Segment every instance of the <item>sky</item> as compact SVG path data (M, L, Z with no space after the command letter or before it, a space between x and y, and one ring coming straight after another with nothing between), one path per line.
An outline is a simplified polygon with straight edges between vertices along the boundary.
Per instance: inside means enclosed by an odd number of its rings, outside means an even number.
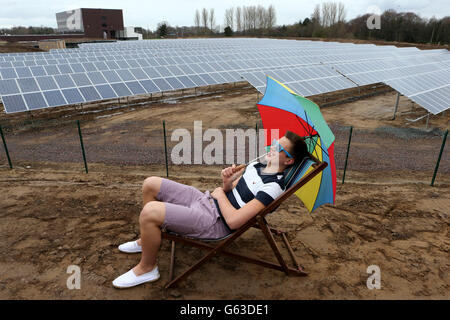
M0 0L0 28L10 28L16 26L43 26L57 28L55 13L81 8L123 9L124 26L140 27L155 30L159 22L166 21L172 26L193 26L196 8L200 11L204 8L214 8L216 19L216 24L223 26L225 10L232 7L257 5L261 5L267 8L271 4L276 8L276 25L291 24L310 16L316 5L325 2L342 2L346 9L346 20L374 11L374 8L379 8L381 12L387 9L393 9L399 12L409 11L417 14L424 18L430 18L434 16L438 19L450 15L450 1L446 0L304 0L187 0L165 0L161 1L137 0L59 0L55 1L45 0Z

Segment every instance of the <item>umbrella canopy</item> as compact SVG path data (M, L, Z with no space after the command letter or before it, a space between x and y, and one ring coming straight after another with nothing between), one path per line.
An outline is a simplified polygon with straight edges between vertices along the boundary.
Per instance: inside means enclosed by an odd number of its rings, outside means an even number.
M304 138L308 147L308 151L320 161L328 162L328 166L320 173L304 186L295 193L302 201L310 212L314 211L318 207L323 204L328 203L334 204L335 200L336 186L336 171L334 157L334 142L335 138L323 117L318 106L313 102L297 94L283 84L268 76L265 94L257 106L262 119L263 127L267 130L266 139L266 145L270 146L273 138L278 138L284 135L287 130L291 131ZM279 136L272 138L273 129L278 129Z

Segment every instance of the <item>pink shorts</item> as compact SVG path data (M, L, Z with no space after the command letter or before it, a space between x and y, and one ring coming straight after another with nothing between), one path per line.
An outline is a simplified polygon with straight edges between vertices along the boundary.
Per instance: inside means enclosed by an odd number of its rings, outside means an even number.
M163 229L174 232L181 235L203 239L216 239L221 238L231 233L231 232L225 224L220 215L214 200L209 191L203 193L194 187L175 182L168 179L163 178L160 190L156 199L165 203L165 219L161 227Z

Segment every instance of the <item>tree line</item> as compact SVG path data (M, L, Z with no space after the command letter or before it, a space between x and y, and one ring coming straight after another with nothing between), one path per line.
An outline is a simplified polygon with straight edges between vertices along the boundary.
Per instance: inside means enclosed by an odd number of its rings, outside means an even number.
M20 35L41 34L53 34L57 33L57 29L56 29L49 27L42 26L38 27L34 27L30 26L28 27L20 26L16 26L18 27L8 28L0 28L0 35Z
M450 44L450 16L439 19L433 17L430 19L424 19L414 13L408 12L397 12L394 10L385 10L380 17L380 29L369 29L364 26L369 16L368 14L358 17L348 22L347 27L349 33L354 37L360 39L369 39L404 42L421 43L446 44Z
M397 12L391 9L386 10L378 17L380 22L380 29L369 29L367 22L371 14L362 15L350 20L346 20L347 10L342 2L327 2L316 5L310 16L293 24L287 25L276 25L276 9L271 5L267 8L260 6L252 6L232 7L225 10L222 27L216 24L216 15L214 9L197 9L194 16L194 25L189 27L171 27L166 22L166 26L171 30L171 35L180 37L205 36L259 36L282 37L340 38L351 39L376 40L418 43L450 44L450 16L439 19L433 18L428 19L411 12ZM158 37L160 33L158 28L154 36Z
M450 16L439 19L433 18L428 19L411 12L397 12L391 9L385 11L379 16L380 29L370 29L366 23L371 14L361 15L348 21L346 19L346 9L343 3L327 2L315 6L314 11L307 17L289 25L277 25L276 11L273 5L266 7L260 6L251 6L231 7L225 10L222 24L216 23L219 19L214 8L208 8L196 9L192 26L171 26L169 22L163 21L159 23L156 30L142 29L144 39L173 37L190 37L253 36L288 37L338 38L393 41L402 42L444 44L450 44ZM57 29L42 27L17 27L0 29L0 34L46 34L57 33Z

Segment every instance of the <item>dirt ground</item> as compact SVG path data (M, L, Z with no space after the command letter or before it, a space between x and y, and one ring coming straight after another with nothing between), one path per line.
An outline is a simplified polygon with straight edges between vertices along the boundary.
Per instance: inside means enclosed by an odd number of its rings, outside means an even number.
M391 93L323 109L324 117L335 131L338 178L336 204L323 206L310 215L296 197L290 197L268 220L272 226L287 231L298 259L309 275L305 277L295 277L223 256L215 258L174 289L162 289L168 280L170 243L163 241L159 259L161 280L127 290L114 289L111 283L114 278L127 271L139 261L139 254L130 255L118 252L117 245L139 237L138 218L141 207L141 183L150 175L165 176L163 161L146 164L96 159L96 152L113 157L117 149L124 158L135 149L124 148L147 136L146 149L153 145L152 138L160 134L162 119L169 124L169 132L178 127L192 128L194 120L202 120L204 128L254 127L259 118L256 107L257 97L255 92L232 92L126 111L106 116L99 115L83 123L86 145L92 145L88 151L89 173L85 175L78 148L76 156L69 153L69 147L79 148L77 138L66 143L67 132L60 128L48 128L37 132L8 133L7 138L14 160L14 170L9 169L2 153L0 167L0 299L338 299L447 299L450 287L449 266L450 161L448 141L434 187L430 183L443 131L449 127L450 114L430 117L429 126L441 133L430 138L405 139L391 136L391 130L405 126L408 118L416 118L426 113L402 97L396 121L391 120L396 94ZM212 190L220 184L219 172L224 166L190 165L170 165L170 179L194 186L202 190ZM277 261L260 231L251 229L232 245L231 250L269 260ZM415 161L399 160L389 166L380 165L387 153L384 140L397 138L399 146L405 141L420 142L418 149L405 155ZM178 245L175 273L179 274L202 256L203 251ZM62 141L59 161L50 161L37 149L33 149L33 158L20 150L54 141ZM348 135L341 129L351 125L365 134L356 135L345 183L341 184L344 157ZM381 273L381 290L369 290L365 284L370 275L365 271L372 265L379 265ZM81 267L81 290L69 290L66 285L70 264ZM374 161L367 164L356 151L366 147ZM408 126L420 131L426 125L423 120ZM386 133L367 141L372 131ZM422 151L424 155L431 153L430 158L420 162ZM289 259L288 253L280 242L284 255Z

